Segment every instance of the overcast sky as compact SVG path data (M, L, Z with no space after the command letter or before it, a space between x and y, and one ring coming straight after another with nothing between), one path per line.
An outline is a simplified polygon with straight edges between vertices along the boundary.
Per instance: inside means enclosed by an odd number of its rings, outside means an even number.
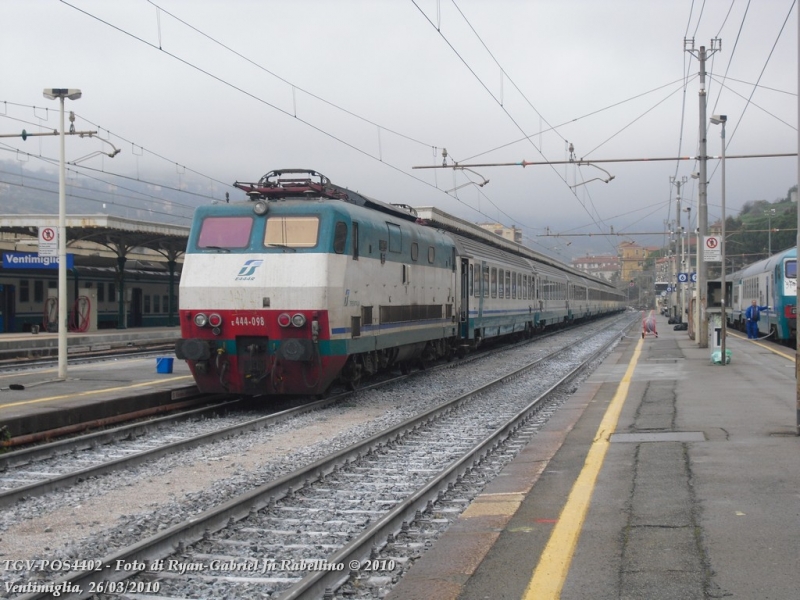
M797 152L797 14L792 0L337 0L68 0L4 0L0 32L0 134L57 128L57 102L42 98L46 87L80 88L84 97L66 105L77 113L76 129L97 129L123 152L113 159L98 157L80 163L95 176L119 185L112 172L177 187L210 185L216 198L244 196L224 184L256 180L272 169L301 167L317 170L338 184L388 202L437 207L472 221L497 221L522 228L528 245L556 250L564 260L585 251L604 254L625 239L658 244L661 238L601 236L602 232L664 231L664 220L674 220L677 188L669 177L689 178L681 193L695 220L698 189L695 161L597 163L592 165L476 167L469 171L413 169L417 166L442 165L444 147L450 164L568 161L572 143L576 160L645 159L698 155L699 131L699 48L722 44L708 60L708 114L727 114L727 156ZM782 198L797 181L797 158L752 158L727 161L726 212L735 215L746 201ZM0 139L0 160L17 160L16 149L57 159L56 138ZM709 162L709 222L720 216L720 173L715 160ZM67 139L67 161L104 149L100 141ZM720 127L708 131L708 155L721 155ZM47 165L33 158L17 168L34 171ZM597 237L540 237L548 231L554 234L593 233ZM0 172L0 182L17 180Z

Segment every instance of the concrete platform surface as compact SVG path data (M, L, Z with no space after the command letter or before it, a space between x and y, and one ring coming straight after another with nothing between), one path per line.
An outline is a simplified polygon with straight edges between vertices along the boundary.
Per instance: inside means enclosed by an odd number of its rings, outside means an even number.
M175 359L173 352L166 352L161 355L136 358L111 358L95 362L68 366L66 380L59 380L57 367L29 369L0 374L0 427L5 427L12 437L35 433L100 419L107 419L126 412L170 404L197 394L196 387L186 362ZM168 361L172 361L171 372L158 372L168 370Z
M392 590L389 599L535 600L674 599L732 598L785 600L800 597L800 439L796 434L796 393L794 349L775 350L733 332L727 340L733 361L726 366L711 364L710 349L699 349L683 330L676 332L659 317L659 337L642 339L639 330L627 337L518 456Z

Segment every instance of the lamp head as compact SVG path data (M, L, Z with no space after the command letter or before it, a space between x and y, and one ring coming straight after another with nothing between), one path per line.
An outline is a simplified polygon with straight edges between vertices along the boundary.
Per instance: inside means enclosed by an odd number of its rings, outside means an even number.
M43 92L44 97L49 99L66 98L73 100L79 99L82 95L81 89L63 88L46 88Z
M727 120L727 116L725 115L713 115L710 119L711 123L719 125L720 124L724 124Z

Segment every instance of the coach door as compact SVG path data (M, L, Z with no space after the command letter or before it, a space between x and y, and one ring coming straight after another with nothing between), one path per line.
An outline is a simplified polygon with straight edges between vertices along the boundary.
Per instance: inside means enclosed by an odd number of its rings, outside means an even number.
M130 309L130 327L141 327L143 324L143 293L141 288L132 288L131 304Z
M5 284L0 284L0 332L11 332L13 331L16 308L15 302L16 286Z
M470 267L468 259L462 257L461 262L460 297L460 306L459 311L460 333L463 340L469 337L469 311L470 281Z

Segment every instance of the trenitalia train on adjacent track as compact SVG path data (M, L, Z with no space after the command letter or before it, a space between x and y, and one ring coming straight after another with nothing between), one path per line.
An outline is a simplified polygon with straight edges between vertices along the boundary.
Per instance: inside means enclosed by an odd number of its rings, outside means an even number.
M335 185L316 171L284 170L270 172L255 183L235 183L247 194L249 201L203 206L195 212L180 282L181 339L176 346L176 356L187 361L201 391L249 394L322 394L336 381L352 386L382 369L400 369L467 352L490 338L509 335L528 336L539 330L624 309L624 296L613 286L433 208L416 209L383 203Z
M766 259L754 263L737 272L727 275L726 279L731 282L732 295L728 315L729 326L745 331L745 311L754 299L761 306L770 306L770 311L762 312L758 325L760 335L785 344L794 344L797 336L796 311L797 277L797 248L794 247L775 254Z

